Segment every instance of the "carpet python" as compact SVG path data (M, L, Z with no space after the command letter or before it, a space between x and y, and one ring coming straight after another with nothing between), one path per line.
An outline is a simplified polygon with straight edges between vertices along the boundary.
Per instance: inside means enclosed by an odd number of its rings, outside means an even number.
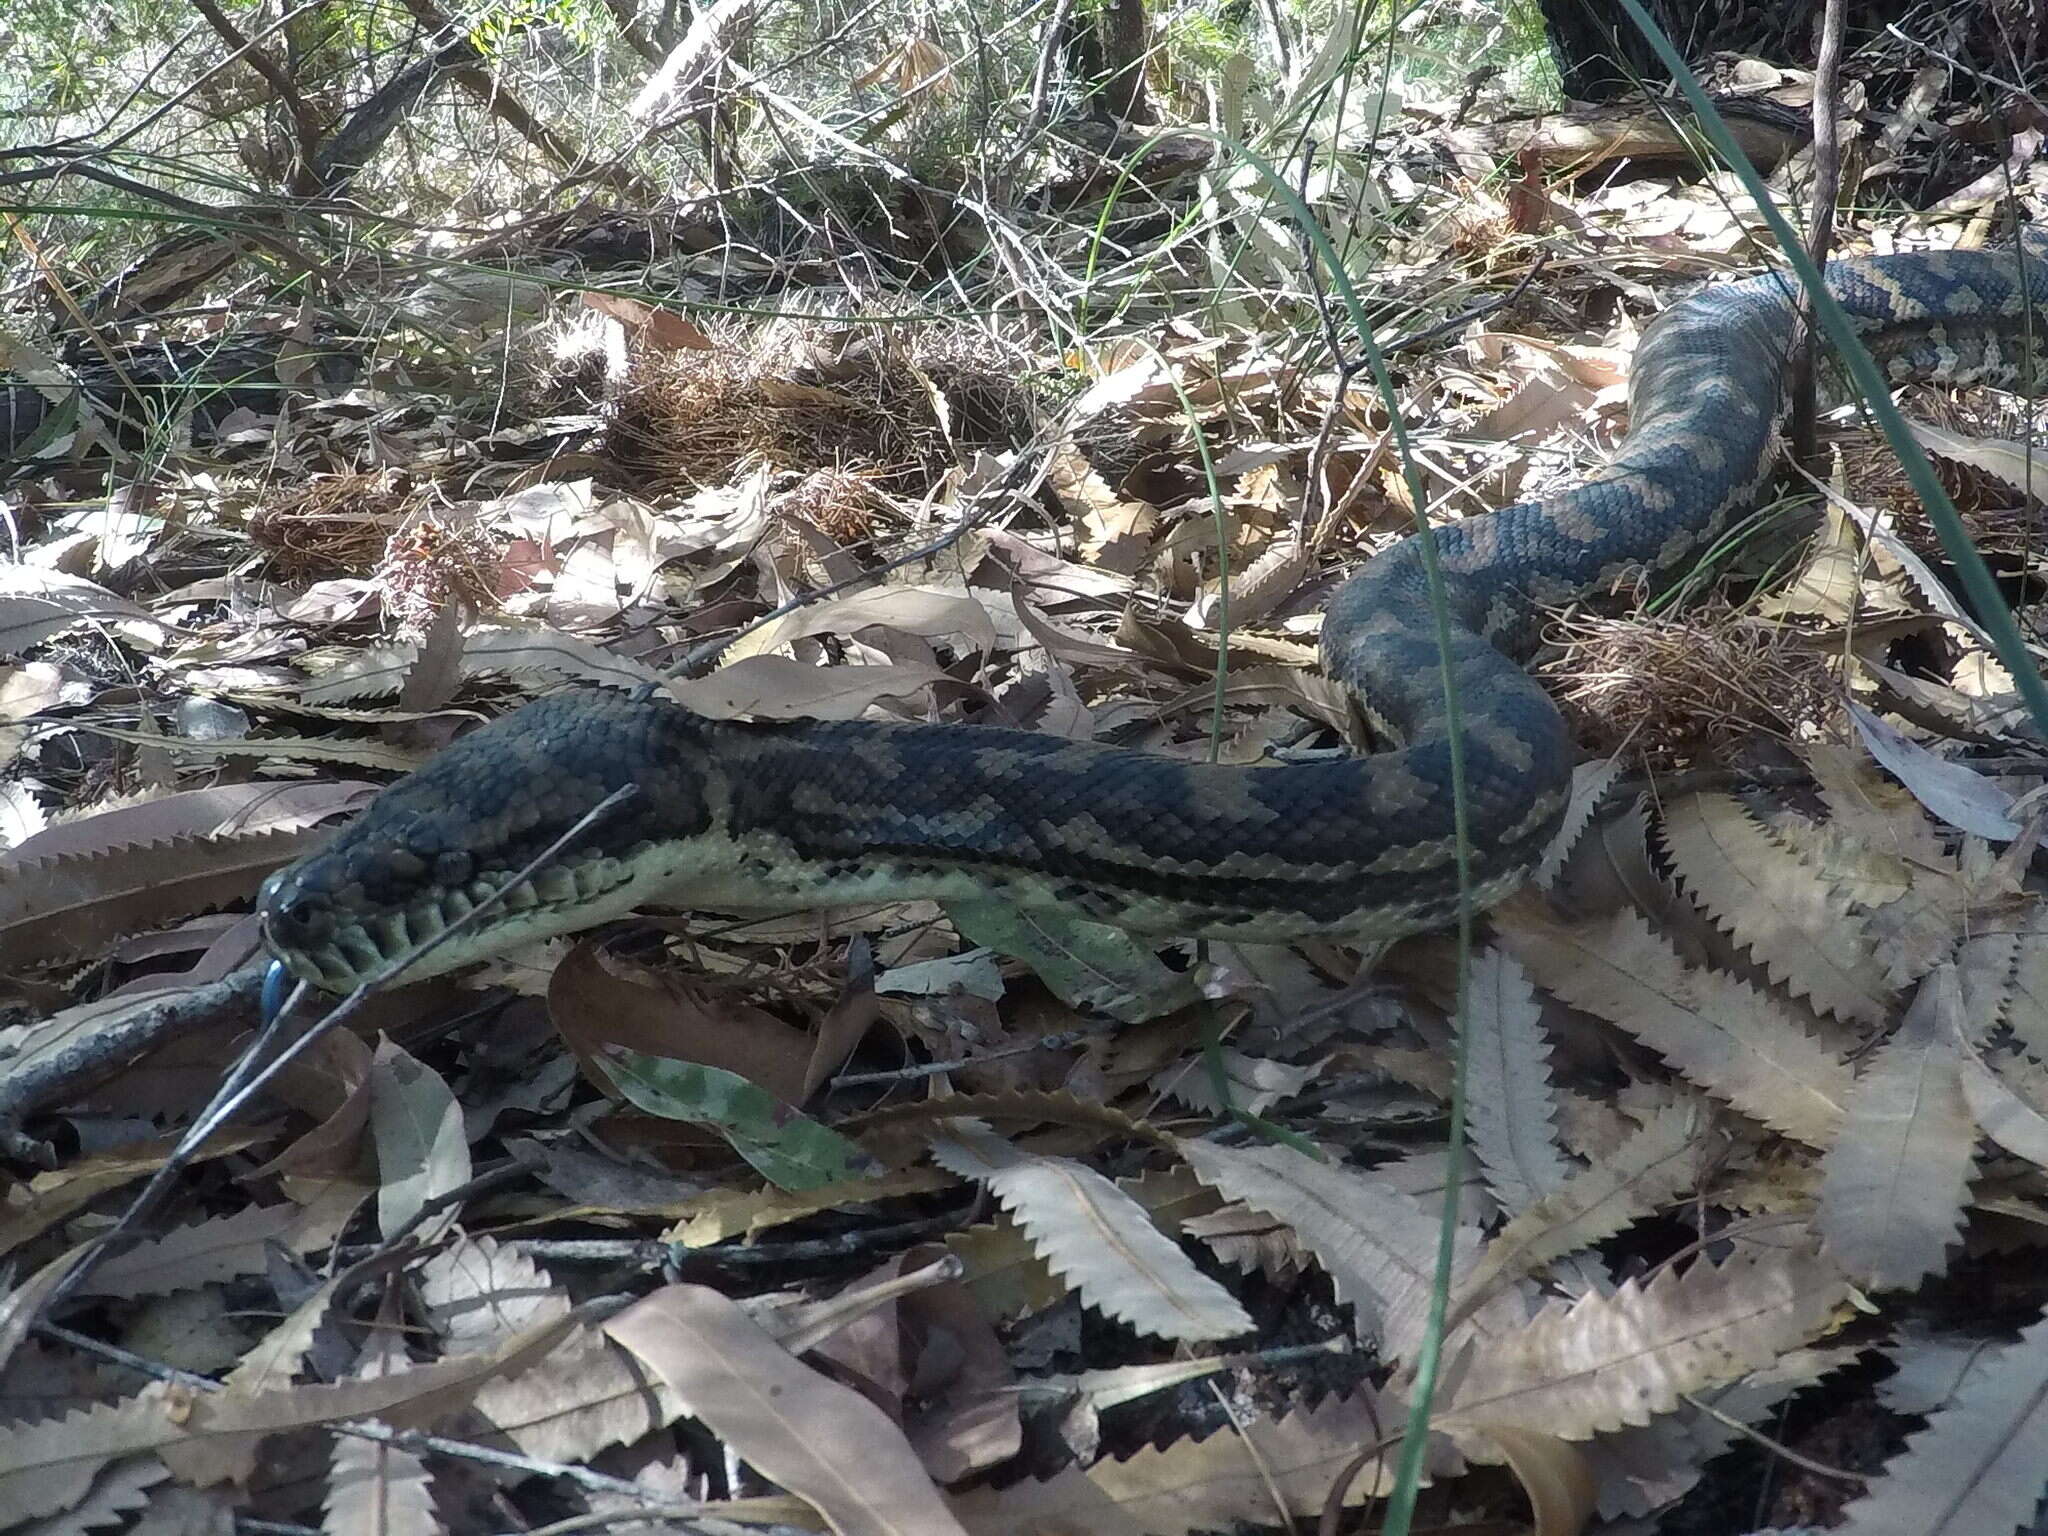
M1605 467L1574 488L1446 525L1435 534L1450 611L1449 655L1440 661L1419 545L1412 537L1371 558L1328 602L1321 637L1324 670L1357 698L1393 745L1377 753L1287 764L1216 765L1014 730L872 721L755 723L703 717L674 702L602 690L557 692L480 728L386 791L326 847L270 878L258 903L268 944L293 975L344 991L469 913L620 786L638 793L407 974L442 972L529 941L586 928L652 903L719 910L829 906L906 899L1008 904L1160 937L1385 939L1447 925L1459 909L1450 753L1440 667L1447 660L1462 704L1472 900L1483 909L1523 882L1559 826L1570 786L1571 746L1560 713L1518 662L1533 650L1546 609L1691 563L1762 487L1773 463L1792 313L1789 279L1767 274L1701 289L1650 324L1634 356L1628 435ZM1892 380L2015 383L2028 373L2033 311L2048 298L2048 232L2026 232L2018 249L1845 259L1828 266L1826 282Z

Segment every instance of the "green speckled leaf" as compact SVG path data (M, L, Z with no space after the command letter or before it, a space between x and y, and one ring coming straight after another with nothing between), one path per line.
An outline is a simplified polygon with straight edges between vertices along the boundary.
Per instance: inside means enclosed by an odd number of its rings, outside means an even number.
M798 1192L838 1181L874 1175L881 1167L854 1142L802 1114L737 1073L612 1046L602 1052L606 1071L632 1105L651 1115L705 1125L719 1133L748 1164L779 1189Z

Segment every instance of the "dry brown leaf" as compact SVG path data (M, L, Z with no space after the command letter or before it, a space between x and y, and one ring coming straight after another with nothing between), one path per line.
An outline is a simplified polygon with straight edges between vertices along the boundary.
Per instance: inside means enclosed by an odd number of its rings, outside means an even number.
M1314 561L1313 550L1290 533L1264 548L1243 570L1231 573L1227 607L1230 626L1257 623L1288 597L1304 578ZM1225 606L1212 588L1189 610L1188 623L1199 628L1217 628Z
M1800 568L1789 582L1760 598L1757 611L1766 618L1779 619L1792 615L1812 616L1832 625L1846 625L1865 605L1900 606L1895 592L1890 603L1876 602L1887 591L1854 521L1835 505L1827 508L1823 528L1813 539Z
M1654 1211L1692 1183L1698 1158L1694 1143L1699 1117L1695 1104L1682 1101L1667 1107L1621 1145L1516 1216L1486 1245L1459 1287L1464 1296L1478 1295L1502 1277L1517 1278L1558 1257L1592 1246Z
M332 1276L301 1298L289 1315L274 1325L255 1347L247 1352L226 1379L226 1385L245 1395L288 1389L314 1343L318 1330L324 1326L346 1276Z
M1351 1468L1355 1474L1340 1498L1346 1508L1383 1495L1391 1488L1398 1451L1354 1465L1361 1450L1376 1443L1395 1443L1405 1411L1368 1391L1346 1398L1333 1398L1275 1421L1256 1421L1197 1440L1183 1439L1163 1449L1145 1449L1124 1460L1110 1460L1043 1482L979 1490L957 1497L953 1506L972 1536L1172 1536L1227 1527L1239 1521L1277 1524L1276 1497L1288 1515L1304 1521L1317 1519L1339 1474ZM1434 1435L1426 1475L1443 1476L1458 1464Z
M2023 828L2010 815L2015 797L2000 785L1965 764L1945 758L1908 737L1879 716L1850 699L1846 706L1862 740L1872 753L1935 817L1962 831L2000 843L2019 836Z
M1283 1282L1307 1268L1313 1262L1297 1240L1292 1228L1274 1217L1241 1204L1227 1204L1208 1214L1190 1218L1183 1226L1184 1233L1205 1243L1218 1258L1247 1273L1260 1273L1277 1282Z
M1575 1441L1636 1424L1677 1407L1683 1395L1738 1377L1825 1332L1849 1289L1839 1272L1809 1247L1740 1251L1720 1266L1698 1259L1687 1270L1667 1269L1645 1286L1632 1278L1610 1297L1597 1294L1547 1308L1518 1333L1469 1351L1450 1368L1450 1391L1433 1422L1464 1442L1466 1431L1486 1425L1510 1425Z
M604 1324L606 1333L640 1359L695 1416L766 1477L811 1502L842 1536L938 1536L961 1531L897 1427L863 1396L801 1365L729 1299L704 1287L671 1284Z
M425 761L420 752L393 744L368 739L312 738L294 736L191 738L169 735L153 729L128 729L82 720L66 722L66 727L123 742L145 749L137 756L146 761L150 753L186 756L271 759L317 762L337 762L400 773L414 771Z
M1610 1020L1660 1053L1690 1080L1772 1128L1814 1147L1826 1148L1837 1134L1852 1078L1841 1060L1818 1043L1784 1004L1733 976L1684 965L1668 944L1631 910L1599 922L1568 925L1520 906L1500 925L1501 937L1541 985L1566 1002Z
M259 782L185 791L81 815L48 828L0 855L0 881L20 866L51 858L111 854L122 848L144 847L186 837L216 838L300 830L360 808L380 787L364 781L343 780L302 783Z
M785 719L805 718L843 720L856 719L880 699L912 700L946 676L940 669L917 661L890 665L821 667L785 656L750 655L703 677L669 683L669 694L698 713L717 718Z
M1665 807L1662 838L1688 894L1761 963L1772 980L1838 1018L1872 1026L1888 1016L1888 990L1851 906L1824 873L1799 860L1729 795L1698 793Z
M1738 1425L1761 1425L1778 1411L1785 1398L1832 1371L1850 1366L1864 1351L1853 1348L1796 1349L1728 1385L1692 1395L1693 1401L1645 1426L1603 1435L1581 1447L1599 1479L1598 1508L1605 1517L1645 1516L1674 1502L1699 1482L1705 1465L1742 1438Z
M2013 1090L2006 1080L1975 1056L1965 1054L1961 1061L1961 1087L1979 1131L2006 1151L2034 1163L2037 1167L2048 1168L2048 1117Z
M1256 1116L1275 1105L1299 1094L1322 1073L1323 1059L1295 1065L1223 1047L1218 1051L1225 1085L1220 1093L1207 1059L1191 1056L1166 1068L1149 1080L1151 1090L1206 1115L1224 1115L1234 1106Z
M0 949L10 970L23 970L94 952L137 931L160 928L195 914L246 901L271 871L313 849L326 835L315 828L227 838L178 838L99 853L60 857L13 865L0 878Z
M89 621L116 624L133 633L154 639L162 634L162 626L144 608L92 582L57 571L14 562L0 566L0 656L11 656L35 647L75 625Z
M436 1516L429 1475L423 1457L387 1443L349 1435L337 1435L333 1444L323 1507L322 1536L435 1536L444 1529ZM405 1371L409 1364L395 1307L387 1300L381 1323L365 1340L357 1362L356 1377L372 1380Z
M519 1250L488 1236L460 1236L427 1256L412 1274L420 1308L447 1353L464 1353L491 1348L511 1333L534 1324L567 1315L572 1306L567 1293L555 1285L548 1273Z
M1408 1357L1421 1339L1435 1277L1439 1221L1422 1203L1366 1172L1316 1160L1285 1145L1227 1149L1209 1142L1184 1140L1179 1149L1198 1176L1225 1195L1290 1224L1299 1242L1333 1278L1339 1298L1359 1309L1360 1332L1377 1336L1387 1357ZM1484 1335L1518 1326L1523 1314L1510 1298L1501 1298L1476 1314L1472 1327ZM1477 1234L1467 1227L1458 1234L1460 1277L1469 1268L1477 1248Z
M311 1048L292 1060L273 1082L272 1090L279 1099L316 1121L255 1173L255 1177L283 1176L317 1181L350 1179L362 1164L369 1113L369 1076L373 1057L369 1046L351 1030L327 1031Z
M920 1342L912 1376L917 1404L907 1432L912 1447L935 1480L946 1485L1013 1458L1022 1447L1021 1397L1009 1358L991 1320L964 1285L955 1280L924 1287L903 1297L898 1307ZM903 1271L938 1261L947 1251L936 1245L921 1245L906 1252L898 1262ZM957 1260L948 1260L949 1272L958 1273Z
M599 944L587 940L579 943L555 969L547 992L550 1016L587 1076L613 1098L620 1096L601 1060L605 1048L616 1047L688 1061L739 1075L791 1106L801 1103L811 1043L806 1034L763 1010L716 994L704 995L684 983L651 976L645 981L613 974L603 963Z
M964 1265L963 1281L987 1316L1004 1321L1029 1316L1054 1305L1068 1294L1068 1287L1052 1269L1016 1222L1001 1215L993 1222L980 1223L945 1237L945 1245Z
M638 1361L595 1329L577 1328L532 1369L482 1382L474 1407L528 1456L556 1462L583 1462L608 1446L630 1444L683 1415L675 1394L644 1371ZM569 1315L569 1296L521 1252L490 1237L462 1237L426 1259L418 1271L420 1302L447 1352L465 1354L496 1348L515 1331Z
M1535 1536L1580 1536L1595 1512L1596 1481L1582 1449L1551 1435L1503 1425L1482 1430L1523 1488L1535 1519Z
M1928 1424L1845 1511L1835 1530L1849 1536L2004 1536L2033 1519L2048 1477L2048 1320L2038 1320L1993 1359L1976 1365L1951 1404L1935 1413Z
M100 1196L156 1172L177 1143L177 1138L161 1138L78 1160L67 1167L38 1174L12 1191L0 1218L0 1256L10 1252ZM252 1130L230 1128L214 1133L195 1155L195 1160L221 1157L245 1150L263 1134Z
M355 1418L429 1419L459 1404L484 1380L520 1366L557 1343L567 1324L550 1324L487 1355L459 1357L377 1379L291 1386L252 1393L234 1390L195 1395L188 1387L152 1387L135 1396L30 1425L0 1428L0 1527L67 1509L96 1469L114 1457L154 1450L157 1454L219 1442L254 1442L274 1433Z
M336 1185L335 1196L306 1207L287 1202L267 1206L252 1204L232 1213L178 1227L158 1238L142 1243L96 1266L79 1288L79 1294L132 1296L163 1293L265 1271L271 1261L272 1248L301 1255L327 1248L351 1218L360 1201L357 1191Z
M473 1409L509 1438L523 1454L543 1460L573 1464L584 1462L614 1444L631 1444L680 1418L685 1410L673 1392L630 1353L595 1329L578 1326L548 1355L523 1371L489 1380L476 1392Z
M585 682L626 689L664 682L663 675L639 662L562 632L545 628L482 627L465 636L460 668L464 677L499 676ZM367 650L309 684L301 695L308 703L337 703L363 697L398 695L418 661L418 646L393 646Z
M616 321L635 334L635 341L666 350L714 350L715 344L696 324L679 313L625 295L586 289L580 296L585 307Z
M849 595L803 608L738 639L723 655L725 664L771 652L783 645L822 634L853 635L868 629L894 630L930 639L963 640L969 649L987 652L996 646L996 630L987 610L971 598L953 592L917 587L887 587Z
M1855 744L1807 743L1802 752L1828 811L1827 827L1848 838L1853 844L1902 862L1891 871L1897 886L1887 894L1851 889L1852 897L1868 907L1896 897L1907 881L1907 866L1951 868L1952 858L1908 791L1881 773L1866 751ZM1837 861L1829 860L1827 867L1840 879L1845 872Z
M1188 1341L1235 1337L1252 1330L1252 1319L1226 1289L1197 1269L1177 1245L1164 1235L1137 1202L1093 1170L1071 1159L1028 1154L974 1123L962 1121L932 1141L933 1159L952 1173L986 1182L1054 1272L1076 1289L1085 1303L1143 1332Z
M379 1160L378 1214L381 1231L390 1238L409 1227L424 1205L469 1181L472 1169L461 1106L441 1076L386 1038L378 1044L369 1076L369 1124ZM439 1226L452 1221L458 1213L450 1207L423 1231L430 1237Z
M2013 488L2038 497L2048 488L2048 466L2039 443L1962 435L1920 420L1907 423L1921 446L1937 456L1981 470L1997 478Z
M756 1190L718 1189L678 1204L676 1224L661 1235L661 1240L687 1248L707 1247L737 1237L752 1238L759 1233L855 1202L923 1195L954 1187L958 1181L944 1170L913 1166L876 1177L791 1192L769 1187Z
M2039 1060L2048 1060L2048 910L2037 908L2018 923L2002 984L2004 1018L2029 1054ZM1967 962L1967 944L1963 960Z
M1521 966L1498 949L1489 949L1472 964L1466 995L1468 1135L1492 1193L1511 1215L1561 1187L1574 1172L1557 1140L1555 1103L1550 1074L1550 1044L1542 1029L1540 1004Z
M1571 791L1564 818L1530 881L1538 889L1547 889L1552 886L1618 779L1625 764L1621 754L1617 753L1606 760L1579 764L1573 771Z
M1959 1238L1978 1131L1964 1093L1961 1071L1961 992L1953 966L1944 965L1925 980L1899 1028L1855 1084L1842 1133L1824 1160L1825 1179L1815 1220L1832 1253L1859 1282L1877 1290L1910 1287L1944 1267L1946 1250Z

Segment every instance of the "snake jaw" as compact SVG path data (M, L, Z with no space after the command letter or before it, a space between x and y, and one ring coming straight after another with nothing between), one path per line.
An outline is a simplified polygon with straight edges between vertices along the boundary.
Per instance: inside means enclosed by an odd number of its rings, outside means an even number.
M590 926L603 917L623 915L664 882L665 870L655 865L600 854L555 864L513 884L517 870L472 871L467 856L460 867L463 883L443 886L436 878L437 868L402 846L367 855L345 836L333 848L267 879L257 901L266 943L292 974L330 992L346 992L391 968L495 898L496 908L486 919L473 923L406 969L405 980L440 974L525 942L536 942ZM458 873L443 862L437 872Z

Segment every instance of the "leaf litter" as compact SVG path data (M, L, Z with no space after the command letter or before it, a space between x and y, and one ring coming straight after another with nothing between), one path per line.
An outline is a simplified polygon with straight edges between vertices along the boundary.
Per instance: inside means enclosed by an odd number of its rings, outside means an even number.
M0 1033L0 1127L19 1166L0 1219L14 1274L0 1329L0 1528L88 1530L175 1508L342 1531L465 1528L496 1498L532 1521L650 1510L675 1520L902 1532L1167 1531L1313 1520L1388 1493L1435 1277L1449 1052L1467 1050L1470 1141L1425 1499L1562 1534L1682 1511L1694 1490L1875 1416L1834 1504L1852 1532L2011 1531L2043 1493L2040 1248L2048 1233L2048 928L2032 869L2044 774L1976 626L1937 598L1913 511L1857 488L1768 603L1739 574L1674 618L1561 614L1547 668L1597 748L1542 886L1495 914L1454 1020L1449 949L1419 939L1366 981L1335 945L1168 955L908 901L837 914L672 914L399 994L375 1028L337 1035L182 1168L133 1241L69 1282L201 1108L212 1082L167 1068L152 1020L221 1031L214 1074L246 1046L250 1014L200 921L245 910L260 882L469 719L556 686L663 687L707 714L992 723L1233 762L1343 750L1350 706L1306 673L1328 578L1405 531L1411 511L1379 407L1242 325L1133 311L1145 348L1073 358L987 335L925 346L858 319L701 327L677 310L593 294L629 370L563 458L446 462L469 428L420 416L379 429L379 463L343 415L279 420L280 444L331 467L293 490L181 480L179 517L257 551L260 582L141 580L173 521L120 510L46 533L0 581L0 948L11 1010ZM1628 325L1545 339L1526 313L1415 363L1406 376L1427 489L1455 513L1570 481L1617 420ZM1571 303L1658 298L1673 228L1751 264L1745 224L1669 183L1650 195L1579 194ZM1399 296L1473 258L1471 217L1414 241L1373 278ZM1927 440L1989 475L2025 480L2025 450L1949 422ZM1294 1133L1286 1144L1222 1122L1214 1060L1233 1103ZM1286 241L1253 240L1244 276L1287 285ZM1201 485L1184 396L1220 470L1215 501ZM1879 1395L1887 1369L1942 1393ZM1416 103L1389 133L1428 138Z

